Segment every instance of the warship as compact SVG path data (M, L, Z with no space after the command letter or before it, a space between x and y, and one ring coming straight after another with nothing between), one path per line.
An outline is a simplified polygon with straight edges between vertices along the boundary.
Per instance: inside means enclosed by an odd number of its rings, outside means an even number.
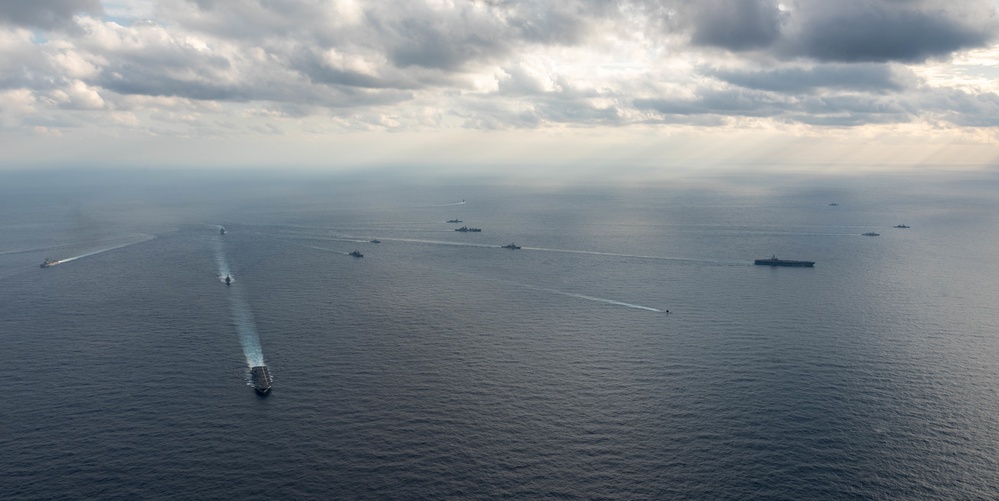
M272 380L268 368L262 365L260 366L251 367L251 380L254 390L261 395L265 395L270 392L272 385Z
M810 261L788 260L777 259L775 255L768 259L758 259L753 262L756 265L781 266L786 267L814 267L815 262Z

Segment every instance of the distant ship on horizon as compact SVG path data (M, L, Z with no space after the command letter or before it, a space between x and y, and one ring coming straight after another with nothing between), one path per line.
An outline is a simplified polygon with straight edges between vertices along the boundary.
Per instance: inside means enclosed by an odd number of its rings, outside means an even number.
M773 255L772 258L766 259L756 259L753 264L758 265L779 266L786 267L814 267L815 262L811 261L789 260L782 260Z
M867 232L862 234L864 236L880 236L880 234L875 232Z
M457 219L452 219L445 222L449 223L461 223L464 221Z
M463 227L455 229L454 231L461 232L481 232L482 230L478 228L471 228L467 226L463 226Z
M515 243L511 243L507 245L503 245L502 248L511 249L515 249L513 250L520 249L521 249L521 247L516 245Z

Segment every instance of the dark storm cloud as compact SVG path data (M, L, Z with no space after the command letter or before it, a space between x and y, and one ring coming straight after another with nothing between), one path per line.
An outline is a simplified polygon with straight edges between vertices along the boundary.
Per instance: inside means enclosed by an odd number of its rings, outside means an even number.
M769 46L780 37L782 14L773 0L701 0L695 4L692 14L693 29L692 42L696 45L713 46L736 52Z
M795 67L758 71L740 71L726 70L713 72L713 76L731 84L746 88L786 93L809 93L822 89L849 90L880 93L902 91L906 86L906 80L914 78L907 72L893 70L890 66L882 64L845 64L826 64L807 68Z
M820 3L802 2L803 8L794 15L798 18L797 34L789 41L788 51L794 55L804 55L818 60L847 62L894 61L917 62L936 57L941 57L962 49L983 46L996 37L996 14L994 6L982 1L948 2L873 0L852 0Z
M0 23L5 23L30 27L50 29L73 27L73 16L79 13L90 13L97 14L102 12L100 0L2 0L0 4Z
M995 39L999 28L995 4L987 0L791 0L782 3L777 0L678 0L663 2L633 0L634 4L643 6L644 11L657 18L650 23L671 34L686 33L692 46L720 48L732 52L761 51L782 59L809 58L822 61L845 62L920 62L930 58L943 57L963 49L983 46Z

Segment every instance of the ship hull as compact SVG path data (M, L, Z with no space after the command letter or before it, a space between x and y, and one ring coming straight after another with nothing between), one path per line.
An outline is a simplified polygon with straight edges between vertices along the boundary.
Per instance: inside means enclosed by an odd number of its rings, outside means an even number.
M776 266L785 267L814 267L815 262L807 261L781 260L775 259L758 259L754 261L754 265Z

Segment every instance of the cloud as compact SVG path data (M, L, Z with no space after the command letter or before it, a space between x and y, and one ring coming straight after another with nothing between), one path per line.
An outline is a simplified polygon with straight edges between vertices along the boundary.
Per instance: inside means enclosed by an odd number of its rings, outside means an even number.
M784 48L790 56L806 56L817 60L845 62L882 62L889 61L920 62L930 58L946 56L958 50L983 46L996 37L997 21L994 4L977 0L958 2L945 2L933 0L843 0L832 2L810 0L801 2L800 8L791 14L795 27Z
M0 2L0 22L20 26L48 29L62 29L74 27L74 16L79 13L85 13L98 15L102 13L100 0L12 0Z
M713 46L737 52L767 47L774 43L781 36L781 27L784 16L777 3L771 0L702 0L695 3L692 14L694 27L692 41L696 45Z
M149 119L171 124L169 131L216 129L217 134L273 131L267 124L279 119L282 132L349 130L395 130L458 127L496 129L627 127L652 123L716 126L754 120L777 126L795 123L820 127L925 121L952 126L994 126L994 87L975 86L947 61L952 54L974 47L989 47L998 32L994 3L984 0L567 0L561 2L516 0L429 0L366 2L351 0L157 0L108 3L110 11L141 13L149 18L108 18L97 1L0 2L0 89L9 103L23 103L3 117L8 129L20 123L116 126L152 129ZM947 74L942 78L918 70L931 66ZM113 119L112 113L132 117L127 123ZM179 119L197 112L198 121Z
M692 99L674 98L644 98L634 100L634 106L639 109L655 111L665 116L713 115L753 117L767 117L780 115L784 111L793 107L794 100L774 93L740 89L713 89L702 91Z
M761 70L721 70L712 72L714 76L732 85L752 89L786 93L810 93L822 90L855 91L881 93L903 91L916 78L909 72L881 64L844 64L838 63L805 67L795 66Z
M658 22L668 34L687 34L692 45L720 49L734 53L757 51L782 60L806 58L818 61L845 62L920 62L928 59L945 57L957 51L986 45L995 39L999 25L995 3L988 0L787 0L674 0L663 2L642 2L645 11L659 17Z

